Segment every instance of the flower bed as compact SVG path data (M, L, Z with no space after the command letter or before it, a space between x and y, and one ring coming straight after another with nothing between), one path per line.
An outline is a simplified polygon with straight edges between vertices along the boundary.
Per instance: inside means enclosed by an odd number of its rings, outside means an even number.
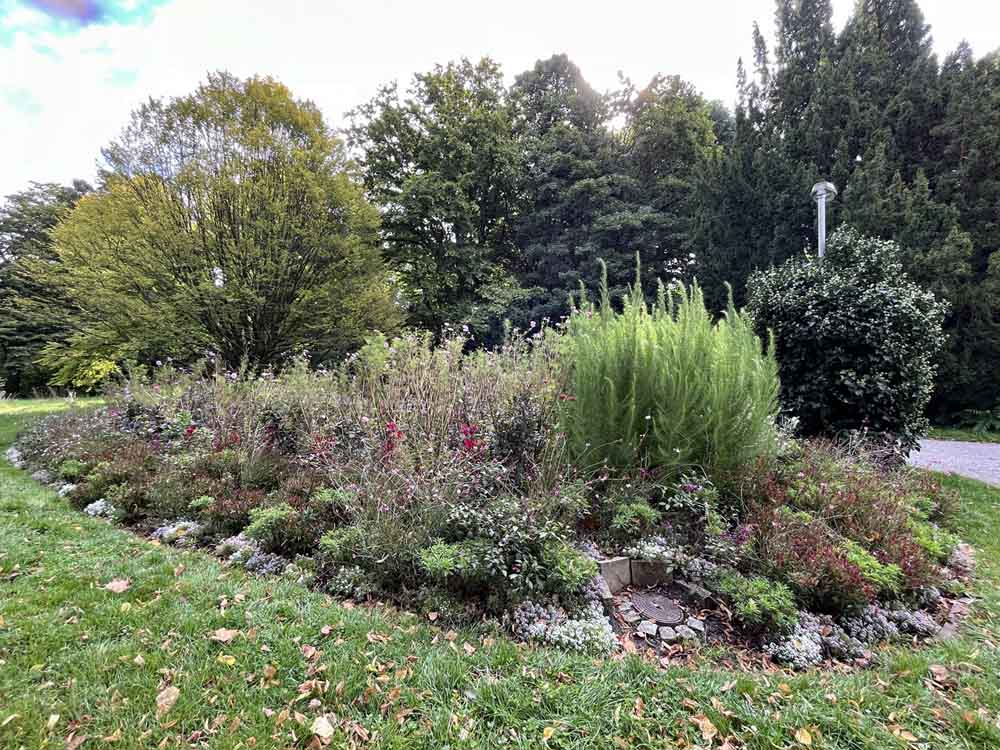
M50 416L20 437L17 460L53 481L79 510L133 527L164 544L202 547L253 573L295 576L339 597L391 599L442 622L497 617L519 638L601 653L621 648L668 654L706 640L753 648L790 667L808 667L829 659L864 661L881 641L932 637L947 623L970 571L969 550L945 528L954 499L925 477L909 470L887 469L861 451L819 442L799 443L777 432L769 443L779 447L747 465L707 475L646 467L614 470L574 462L560 427L560 405L567 399L565 340L556 337L511 345L497 352L464 354L460 339L433 349L422 337L373 342L335 372L312 372L298 365L275 377L159 371L153 383L135 379L108 397L106 408ZM641 613L636 596L649 584L683 617L670 625ZM613 593L599 573L599 561L629 557L629 580ZM639 578L640 568L658 577Z

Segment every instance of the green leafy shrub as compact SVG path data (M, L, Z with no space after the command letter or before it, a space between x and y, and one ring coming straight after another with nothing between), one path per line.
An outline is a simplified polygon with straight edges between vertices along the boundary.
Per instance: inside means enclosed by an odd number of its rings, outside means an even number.
M566 590L567 581L574 578L572 567L582 565L572 554L561 554L560 543L564 543L571 533L566 527L554 520L547 506L533 506L528 499L498 496L480 505L462 503L454 505L444 522L443 527L451 539L458 542L476 541L475 549L479 558L476 562L477 579L473 582L488 589L493 598L493 606L502 606L509 600L553 589ZM559 573L554 574L547 561L556 562L560 567ZM473 587L470 593L484 593L482 588Z
M900 593L904 582L902 572L898 565L891 563L885 564L881 562L867 550L855 541L845 539L840 542L840 547L846 560L857 567L864 579L874 586L879 593L891 596Z
M198 513L209 510L215 502L215 498L207 495L203 495L196 498L190 502L188 508L193 512Z
M915 541L930 557L940 563L947 562L952 553L960 542L959 538L951 532L933 523L917 518L912 518L909 522L909 527Z
M577 593L597 575L599 570L597 563L563 540L548 543L542 550L542 560L548 569L547 588L551 593L569 595Z
M280 503L275 505L255 508L250 511L250 523L243 532L247 537L258 542L265 552L283 554L290 557L296 554L310 552L317 535L304 518L302 513L287 503Z
M754 274L748 282L749 308L759 332L773 331L781 377L782 409L798 418L802 434L836 436L844 431L862 430L879 439L899 442L904 453L915 446L928 427L924 412L932 393L936 369L935 360L944 342L942 326L946 305L911 281L904 272L897 244L863 236L845 226L831 236L824 259L802 255L780 266Z
M662 513L653 507L645 500L640 499L625 502L617 506L611 520L611 528L619 538L629 541L646 536L652 532L654 527L662 519Z
M346 526L329 531L320 538L318 545L318 552L326 562L343 564L352 563L359 557L364 547L364 530L357 526Z
M420 562L424 570L432 580L442 584L452 581L458 581L469 587L483 582L488 578L494 551L486 540L472 539L453 543L438 542L419 552Z
M78 482L75 488L68 496L70 502L76 509L81 509L94 502L103 499L110 488L121 479L108 471L110 464L106 462L100 462L84 477L84 481Z
M452 576L456 575L467 568L467 551L465 543L447 543L439 541L419 552L419 559L424 569L432 578L443 581Z
M68 497L75 507L82 508L100 499L105 499L112 503L118 511L122 520L127 523L134 523L145 517L149 508L149 490L161 465L160 458L152 447L145 443L128 443L107 460L96 463L93 469L78 482L76 488Z
M774 633L783 633L790 632L798 621L798 612L793 592L785 585L760 576L748 577L728 567L710 579L710 584L713 590L725 598L737 619L747 628Z
M262 490L241 488L230 482L208 483L204 490L212 494L199 495L192 503L198 506L196 512L211 534L227 536L239 533L250 523L252 510L267 505L267 497ZM196 510L189 504L189 510ZM205 503L206 499L210 499L211 503Z
M311 504L322 514L337 518L348 518L358 501L357 493L339 488L323 488L313 496Z
M705 307L700 288L661 288L655 305L647 307L638 278L634 288L624 299L622 313L615 312L604 281L598 306L583 300L568 322L567 359L571 364L566 398L561 401L561 419L572 455L585 466L607 465L619 471L654 465L676 476L695 466L710 473L736 469L774 451L778 388L777 365L771 350L765 351L748 318L731 306L717 323Z
M69 459L59 464L59 476L64 480L68 482L74 482L80 479L87 471L87 465L82 461L74 459Z
M178 519L190 515L192 501L196 498L200 489L187 472L177 470L168 466L162 468L151 481L148 494L148 503L151 513L162 519Z

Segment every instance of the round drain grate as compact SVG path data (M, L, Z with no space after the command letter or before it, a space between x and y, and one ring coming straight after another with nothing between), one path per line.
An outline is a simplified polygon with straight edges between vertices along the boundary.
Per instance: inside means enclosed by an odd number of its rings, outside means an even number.
M635 593L632 597L632 605L639 612L651 619L663 625L674 625L682 623L685 618L684 612L674 601L663 595Z

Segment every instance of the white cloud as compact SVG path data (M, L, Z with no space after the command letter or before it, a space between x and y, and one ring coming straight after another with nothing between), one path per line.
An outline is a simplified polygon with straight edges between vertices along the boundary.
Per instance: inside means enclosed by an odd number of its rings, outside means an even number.
M67 181L75 177L93 178L100 148L115 136L133 108L149 96L171 96L191 91L209 70L227 69L238 75L269 74L285 82L297 96L315 100L333 126L342 124L344 113L373 94L379 84L393 79L408 80L413 73L457 57L490 55L501 62L510 77L552 53L567 52L597 89L615 86L619 69L641 84L657 72L681 74L714 99L733 100L736 57L749 54L751 24L756 19L767 33L773 24L772 0L737 2L547 2L543 0L511 0L506 3L436 0L417 3L398 0L286 0L282 2L235 0L174 0L155 10L147 24L89 25L70 34L45 32L37 12L15 4L1 20L5 29L20 28L10 44L0 47L0 196L21 188L30 180ZM966 35L980 54L998 45L1000 10L980 0L924 0L925 15L934 28L938 52L950 50ZM850 12L851 0L836 0L836 20L841 24ZM37 102L37 112L23 106L24 101Z

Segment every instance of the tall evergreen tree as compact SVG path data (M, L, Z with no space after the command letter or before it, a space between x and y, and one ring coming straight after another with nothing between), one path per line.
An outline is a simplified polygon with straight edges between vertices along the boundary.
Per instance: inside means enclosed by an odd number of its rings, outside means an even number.
M692 217L695 203L694 180L718 149L711 107L693 87L676 76L657 76L642 91L634 91L627 85L620 100L626 124L623 134L625 150L625 169L636 181L635 214L641 218L642 226L635 239L642 263L650 271L648 293L654 293L653 279L683 272L694 250Z
M617 172L618 145L607 128L611 108L607 97L594 90L566 55L555 55L517 77L510 92L515 114L514 132L525 159L518 187L520 202L514 237L519 250L517 269L521 285L527 290L523 299L510 313L515 325L530 326L532 321L556 320L568 312L568 295L582 283L591 287L598 279L597 259L612 249L600 245L595 227L623 193L622 178Z
M0 208L0 382L8 393L27 395L34 389L45 385L50 374L37 360L45 344L63 341L68 334L74 312L70 302L25 272L25 266L33 261L52 262L56 256L52 246L51 230L91 188L85 181L78 180L67 186L48 183L34 183L26 190L7 196L5 204Z
M716 137L712 109L692 87L676 77L657 76L641 91L626 79L618 91L609 96L598 94L564 54L540 62L516 79L511 95L515 111L515 133L524 152L525 166L518 192L522 195L516 233L521 284L528 290L522 306L512 315L517 323L559 318L568 311L567 297L581 285L595 291L599 282L599 260L605 261L611 293L616 296L634 281L636 252L649 272L650 294L657 277L682 269L691 248L692 185L694 177L715 147Z

